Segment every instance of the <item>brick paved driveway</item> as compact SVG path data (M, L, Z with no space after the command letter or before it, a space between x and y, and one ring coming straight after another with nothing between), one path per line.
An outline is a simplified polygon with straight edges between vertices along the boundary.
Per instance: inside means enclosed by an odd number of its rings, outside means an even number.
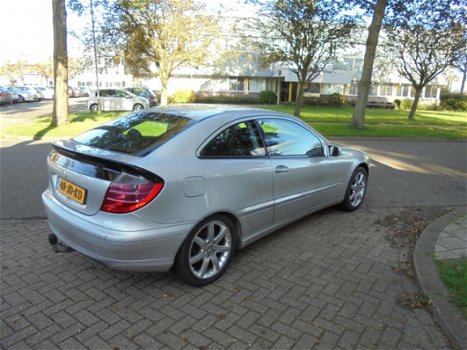
M172 273L160 274L129 273L112 270L77 253L53 254L46 240L50 230L44 220L2 220L1 225L1 347L9 349L72 349L79 348L102 349L164 348L187 349L251 348L298 349L351 349L374 348L383 349L446 348L450 346L425 308L414 308L405 304L416 299L415 288L403 262L408 254L404 244L398 244L397 235L407 227L396 224L400 209L368 209L364 208L351 214L329 209L304 219L266 238L239 252L225 275L217 282L204 288L194 288L184 284ZM383 222L389 215L394 221L388 226Z

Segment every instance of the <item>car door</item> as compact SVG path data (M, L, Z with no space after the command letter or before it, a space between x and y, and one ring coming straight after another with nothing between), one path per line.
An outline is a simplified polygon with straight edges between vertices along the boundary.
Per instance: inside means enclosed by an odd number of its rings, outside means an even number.
M233 211L242 224L243 240L247 240L272 224L274 207L272 185L273 185L271 161L266 155L266 150L257 125L254 121L240 121L227 126L212 138L199 154L202 168L217 170L205 178L210 206L217 208L223 208L227 211Z
M102 111L112 111L113 105L113 98L114 90L110 89L104 89L99 91L99 97ZM97 97L97 93L96 91L96 95Z
M275 206L274 217L275 222L287 221L326 206L336 198L336 189L343 185L339 174L334 175L330 169L335 161L327 157L321 139L310 130L294 121L280 118L261 118L259 122L262 128L269 155L272 163L274 199Z

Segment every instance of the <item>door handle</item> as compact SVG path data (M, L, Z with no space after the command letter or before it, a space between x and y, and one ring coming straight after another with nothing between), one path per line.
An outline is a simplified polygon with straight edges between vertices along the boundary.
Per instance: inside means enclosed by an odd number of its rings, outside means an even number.
M289 169L287 166L281 165L279 165L274 168L274 169L276 173L286 173L290 170Z

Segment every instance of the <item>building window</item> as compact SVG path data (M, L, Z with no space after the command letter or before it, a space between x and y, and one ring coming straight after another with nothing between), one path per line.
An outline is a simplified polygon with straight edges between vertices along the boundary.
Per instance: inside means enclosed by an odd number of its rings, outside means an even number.
M380 96L392 96L393 94L393 85L382 84L381 86L380 84Z
M244 79L242 78L229 78L229 90L232 91L244 91Z
M315 94L319 94L321 91L321 84L319 83L308 83L307 89L306 92Z
M349 94L352 95L358 95L358 86L357 82L352 82L350 86Z
M248 82L248 91L253 92L260 92L266 89L266 81L265 79L251 78L250 78Z
M425 87L424 96L426 98L435 98L437 97L437 93L438 87L436 86L427 86Z
M378 85L374 83L371 83L369 91L369 96L377 96L378 92Z
M335 84L327 83L323 83L322 85L321 94L328 95L330 95L336 93L343 94L343 85L341 84Z
M413 97L414 95L414 91L412 86L408 84L403 84L405 85L401 85L396 88L396 95L402 97Z

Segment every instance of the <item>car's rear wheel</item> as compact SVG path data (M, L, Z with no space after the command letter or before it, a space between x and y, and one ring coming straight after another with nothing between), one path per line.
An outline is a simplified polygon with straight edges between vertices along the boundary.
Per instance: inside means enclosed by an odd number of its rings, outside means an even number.
M181 279L190 284L197 286L202 286L211 283L221 276L227 268L233 257L236 246L236 234L234 225L229 218L223 215L215 215L203 221L194 228L185 240L176 257L175 264L175 268Z
M19 95L19 99L18 99L20 103L24 103L25 102L25 98L23 96Z
M133 107L133 111L138 111L144 109L144 106L141 104L135 104Z
M89 108L91 112L98 112L98 105L96 104L91 104Z
M349 211L353 211L359 208L363 201L366 193L367 188L368 176L368 172L362 167L358 167L353 173L349 182L344 200L340 205L342 209Z

